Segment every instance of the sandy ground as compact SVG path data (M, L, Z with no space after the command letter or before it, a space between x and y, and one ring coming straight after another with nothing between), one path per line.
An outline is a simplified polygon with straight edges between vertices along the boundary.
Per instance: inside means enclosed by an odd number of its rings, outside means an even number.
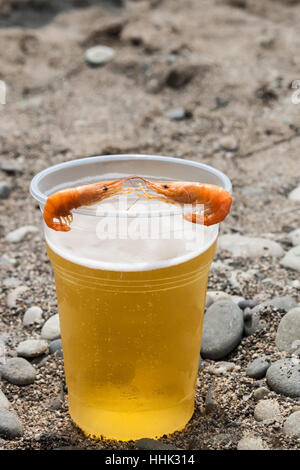
M16 260L15 266L1 266L1 279L15 278L28 288L14 309L8 309L5 301L9 288L2 287L1 300L0 332L11 334L7 349L13 354L14 346L40 329L36 327L23 329L22 315L30 305L41 305L45 319L57 312L52 271L46 254L41 232L16 245L6 243L4 237L10 230L29 224L40 226L42 215L27 191L34 174L50 165L82 156L122 153L160 154L201 161L226 172L232 180L234 201L231 214L222 225L222 232L266 237L278 241L287 251L289 247L286 234L298 227L299 207L286 196L299 182L299 105L293 104L291 82L300 78L300 6L298 1L270 0L207 0L89 1L3 0L0 7L0 79L7 83L6 105L0 105L0 164L7 160L19 164L20 172L2 172L1 179L10 182L14 189L9 199L0 202L0 253ZM228 359L241 366L241 373L218 379L206 372L210 362L206 360L199 377L195 415L185 430L165 439L183 449L234 449L241 435L251 432L261 437L270 448L300 449L299 440L288 438L274 425L264 426L254 421L253 412L255 403L253 397L247 398L259 383L245 377L244 370L254 354L269 351L274 359L280 358L273 345L275 328L279 320L275 314L272 330L245 339ZM23 439L3 443L4 448L50 449L67 446L83 448L132 448L134 443L122 444L85 439L72 423L67 413L67 402L58 410L47 410L49 400L58 395L63 377L63 366L60 360L52 356L41 366L35 383L24 388L5 384L4 390L25 427ZM274 258L234 260L240 271L257 270L252 280L244 283L241 289L234 289L222 271L211 271L208 288L262 300L278 295L290 295L299 300L299 292L291 283L298 278L297 272L282 268ZM116 52L115 60L103 67L91 68L84 62L86 48L98 44L110 45ZM217 413L203 417L202 410L206 392L213 383L216 389ZM169 121L165 114L170 108L186 108L191 118L178 122ZM272 392L269 396L277 398L284 416L288 416L298 401L278 396ZM232 136L238 145L235 151L224 150L220 142L223 136ZM250 197L241 192L245 186L263 189L263 194ZM228 255L218 252L217 259L228 261Z

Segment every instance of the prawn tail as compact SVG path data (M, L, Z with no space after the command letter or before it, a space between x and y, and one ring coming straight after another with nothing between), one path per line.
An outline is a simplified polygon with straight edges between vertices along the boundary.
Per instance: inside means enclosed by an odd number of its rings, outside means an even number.
M232 199L229 193L228 194L218 205L216 209L217 210L209 209L204 215L204 225L209 226L209 225L213 225L221 222L226 218L230 210L232 202Z
M55 214L55 210L54 209L55 207L52 202L51 199L48 199L44 208L43 214L43 218L47 226L52 229L56 231L60 231L67 232L71 230L70 226L67 224L71 222L72 216L73 215L69 215L66 217L62 217ZM55 219L59 220L57 221L53 220ZM62 221L65 220L65 223Z
M202 224L206 226L217 224L223 221L227 216L230 210L232 202L232 198L228 192L225 197L220 201L216 204L212 204L204 205L205 207L204 213L193 213L185 215L185 219L193 223Z

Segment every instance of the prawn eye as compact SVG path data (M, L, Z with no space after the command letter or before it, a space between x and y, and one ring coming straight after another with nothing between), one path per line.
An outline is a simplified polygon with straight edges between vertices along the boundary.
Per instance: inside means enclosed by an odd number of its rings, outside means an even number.
M105 192L106 190L107 192L108 188L105 184L103 188Z
M168 188L168 185L167 186L166 184L162 186L166 189Z

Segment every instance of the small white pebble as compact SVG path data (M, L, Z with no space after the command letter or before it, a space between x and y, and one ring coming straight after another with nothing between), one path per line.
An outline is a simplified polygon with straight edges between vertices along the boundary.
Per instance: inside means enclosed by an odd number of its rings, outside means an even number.
M110 47L101 45L98 45L88 49L85 53L85 58L87 63L91 65L103 65L107 63L113 59L115 55L115 51Z
M26 326L36 323L40 323L42 320L42 314L43 312L41 308L37 306L31 306L25 313L23 319L23 324Z

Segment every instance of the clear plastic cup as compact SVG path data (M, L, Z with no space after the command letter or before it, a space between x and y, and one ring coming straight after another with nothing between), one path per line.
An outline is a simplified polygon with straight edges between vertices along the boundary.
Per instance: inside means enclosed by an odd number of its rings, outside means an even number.
M197 375L206 292L209 269L215 253L219 225L204 228L196 240L196 245L181 238L182 229L178 229L182 214L178 209L160 206L158 211L125 210L101 203L96 207L84 207L73 211L74 219L70 232L55 232L44 225L47 251L54 269L70 412L73 421L90 437L129 440L147 437L155 438L184 428L193 414L195 387ZM160 180L195 181L220 185L230 192L231 184L226 175L211 167L200 163L167 157L136 155L117 155L86 158L53 166L36 175L31 184L31 193L43 210L47 197L58 190L90 183L135 175ZM145 218L159 228L154 238L152 232L142 239L120 236L125 217L132 226L140 225ZM102 238L104 215L108 222L116 219L116 213L121 224L111 238ZM167 215L172 222L172 240L165 236Z

